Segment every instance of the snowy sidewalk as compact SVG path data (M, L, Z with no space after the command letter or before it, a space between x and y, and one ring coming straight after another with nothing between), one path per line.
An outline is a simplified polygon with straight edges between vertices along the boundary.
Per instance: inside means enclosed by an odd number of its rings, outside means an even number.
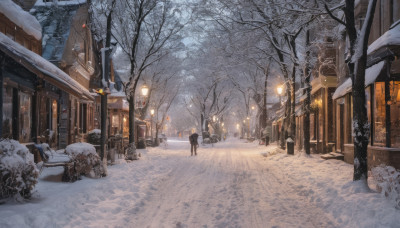
M7 202L0 206L0 227L184 227L397 227L400 222L400 211L395 209L391 202L379 194L370 192L359 183L351 182L353 166L337 160L323 160L317 155L307 156L301 153L289 156L279 151L273 145L267 147L235 140L217 143L212 147L199 147L198 156L190 156L190 147L188 141L170 140L167 149L160 148L151 148L142 151L142 160L126 163L120 159L118 164L108 167L109 177L98 179L85 178L74 183L60 183L61 168L56 168L44 170L31 200L25 203Z

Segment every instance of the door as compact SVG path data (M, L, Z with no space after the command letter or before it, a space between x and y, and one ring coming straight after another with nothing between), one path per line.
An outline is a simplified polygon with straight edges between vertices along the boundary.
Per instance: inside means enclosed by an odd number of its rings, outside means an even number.
M343 154L344 150L344 104L340 104L339 107L339 128L340 136L339 134L340 139L339 143L340 149Z

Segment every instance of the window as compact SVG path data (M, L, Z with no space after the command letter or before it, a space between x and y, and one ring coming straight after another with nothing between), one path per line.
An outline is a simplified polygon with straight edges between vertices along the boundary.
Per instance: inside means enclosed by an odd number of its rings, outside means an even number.
M394 147L400 147L400 82L398 81L393 82L392 80L390 87L391 89L390 93L391 97L391 103L390 110L391 116L390 114L391 120L391 146Z
M374 145L379 145L384 146L386 142L385 140L386 130L385 123L386 119L385 108L385 83L383 82L376 82L375 85L375 90L374 121Z
M120 120L119 115L118 113L114 113L112 117L112 127L119 128L120 126Z
M55 143L57 139L58 116L58 111L57 113L58 107L57 101L54 99L53 98L52 105L51 112L52 110L51 117L51 127L50 138L53 143Z
M310 113L310 139L312 140L316 140L315 127L315 117L314 113Z
M22 143L26 143L32 141L31 136L31 95L20 91L19 96L19 109L20 107L19 116L19 141Z
M123 117L123 135L124 137L128 137L129 135L129 122L128 117L129 116L125 115Z
M2 138L12 138L13 136L12 127L12 123L13 111L12 113L13 105L13 88L11 87L4 87L3 90L3 111L2 134Z

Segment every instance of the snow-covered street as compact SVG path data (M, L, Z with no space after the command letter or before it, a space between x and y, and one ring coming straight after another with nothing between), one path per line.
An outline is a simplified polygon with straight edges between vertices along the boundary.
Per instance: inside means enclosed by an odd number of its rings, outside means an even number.
M61 183L62 168L48 168L43 171L31 200L22 203L7 201L0 206L0 227L397 227L400 223L400 211L395 209L391 202L379 194L368 191L359 182L352 182L352 166L341 161L323 160L316 155L308 157L300 152L290 157L272 145L267 147L232 139L210 146L201 146L196 157L190 155L188 142L181 140L169 140L167 150L162 147L142 150L142 159L128 163L118 159L118 164L108 167L108 176L100 179L84 178L73 183Z

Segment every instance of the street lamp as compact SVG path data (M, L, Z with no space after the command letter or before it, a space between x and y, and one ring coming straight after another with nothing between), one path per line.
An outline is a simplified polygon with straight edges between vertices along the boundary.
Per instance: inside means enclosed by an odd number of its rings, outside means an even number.
M277 88L277 92L279 96L279 103L281 103L281 96L283 92L283 85L279 85Z
M153 119L155 110L153 109L150 110L151 118L151 138L153 144Z
M147 96L149 89L146 84L144 84L141 89L142 94L143 96Z

